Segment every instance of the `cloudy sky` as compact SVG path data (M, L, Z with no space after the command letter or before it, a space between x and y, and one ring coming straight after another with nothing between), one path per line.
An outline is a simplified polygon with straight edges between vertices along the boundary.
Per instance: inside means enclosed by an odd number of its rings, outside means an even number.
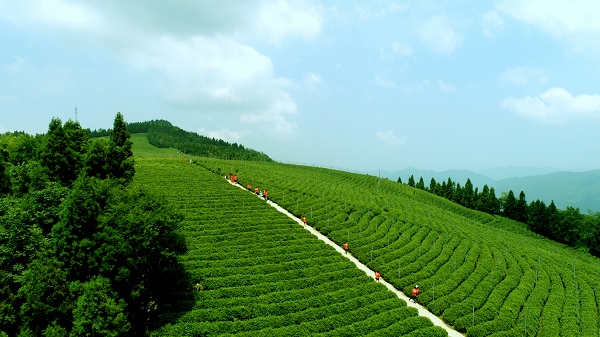
M401 1L255 1L155 0L141 1L0 0L0 132L22 130L31 133L45 133L51 118L75 119L75 107L82 127L109 128L118 110L131 122L163 118L184 129L238 143L266 153L276 160L355 170L398 170L410 166L433 170L508 167L552 167L564 169L600 169L600 19L600 2L595 0Z

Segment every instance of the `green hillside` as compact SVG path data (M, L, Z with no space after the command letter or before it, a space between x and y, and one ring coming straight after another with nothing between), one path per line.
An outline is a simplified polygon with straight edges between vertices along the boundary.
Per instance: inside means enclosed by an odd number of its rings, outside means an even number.
M433 312L469 336L598 336L600 331L598 305L600 301L600 259L546 239L529 231L524 224L467 209L423 191L377 177L327 169L277 163L222 160L192 157L193 164L185 166L190 168L197 165L214 173L214 183L224 185L222 175L235 172L243 186L247 184L268 189L271 199L298 216L306 216L310 224L339 244L349 240L351 253L372 269L380 270L385 279L407 294L416 282L422 287L421 301ZM199 200L194 204L213 204L213 212L238 207L214 195ZM262 214L267 211L259 205L249 204L257 199L251 196L240 209ZM226 220L233 226L245 226L249 217L243 216L238 220ZM214 238L204 235L202 240L224 244L229 236ZM213 189L211 181L198 189ZM194 179L186 179L191 189ZM183 200L181 194L170 198ZM221 189L229 193L229 185ZM163 187L171 192L176 189Z
M195 162L220 175L226 172L236 172L242 184L250 183L268 189L272 199L298 216L305 215L310 224L339 244L348 239L354 255L373 269L383 271L384 278L406 293L417 282L423 289L421 301L432 311L469 336L507 335L548 336L597 336L599 331L598 306L600 302L600 261L596 258L551 241L530 232L524 224L467 209L425 192L394 182L376 177L326 169L276 163L257 163L238 161L224 161L198 158Z
M189 250L181 260L193 284L169 306L162 309L161 328L153 332L152 336L196 336L228 334L271 336L293 335L354 336L368 335L447 336L446 332L426 319L418 316L416 309L410 308L382 285L378 284L338 253L257 197L229 184L224 178L182 159L167 159L173 154L158 152L153 156L143 138L134 136L134 152L136 156L136 174L134 183L147 190L159 192L172 204L176 204L184 215L183 230ZM191 292L196 296L191 300L186 297ZM197 281L198 289L192 287Z

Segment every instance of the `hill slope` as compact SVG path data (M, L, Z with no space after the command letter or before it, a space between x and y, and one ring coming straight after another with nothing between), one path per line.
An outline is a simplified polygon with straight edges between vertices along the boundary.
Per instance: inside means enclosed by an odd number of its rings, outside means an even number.
M184 294L168 308L164 308L163 320L170 323L153 332L152 336L191 336L239 333L257 335L382 335L447 336L445 331L433 326L429 320L418 316L416 310L408 307L383 286L376 283L333 249L311 235L294 222L254 196L228 184L223 178L182 160L137 158L135 183L147 189L161 191L167 199L178 204L185 215L184 230L189 249L182 261L191 279L198 283L198 290L191 290L196 294L193 303L186 302Z
M326 169L276 163L256 163L237 161L223 161L197 158L196 162L219 174L223 172L235 172L243 183L268 189L273 200L298 216L305 215L310 224L339 244L349 240L353 254L372 269L383 271L383 277L407 294L415 283L422 286L421 300L432 311L469 336L485 336L493 334L515 335L527 329L527 335L559 336L597 335L599 330L598 307L600 300L600 263L598 259L543 238L530 232L524 224L466 209L420 190L376 177Z

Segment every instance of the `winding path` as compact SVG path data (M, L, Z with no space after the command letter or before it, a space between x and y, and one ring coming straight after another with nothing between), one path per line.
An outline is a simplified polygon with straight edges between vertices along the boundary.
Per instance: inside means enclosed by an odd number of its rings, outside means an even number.
M295 221L305 229L330 246L354 263L357 267L365 272L369 276L375 279L375 272L362 263L350 254L346 254L342 247L339 246L328 238L316 230L314 228L304 224L301 219L297 218L285 209L277 204L267 199L267 203L279 211ZM440 326L448 332L448 336L453 337L461 337L465 336L447 325L438 317L420 305L416 303L409 301L410 298L387 282L381 277L380 282L401 299L405 301L408 306L416 308L420 316L428 317L436 326ZM243 186L233 183L229 180L226 180L231 184L240 188L246 190Z

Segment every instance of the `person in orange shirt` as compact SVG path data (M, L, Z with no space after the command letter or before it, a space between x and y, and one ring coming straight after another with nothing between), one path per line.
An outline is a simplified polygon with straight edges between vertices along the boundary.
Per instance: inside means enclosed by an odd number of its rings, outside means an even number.
M259 194L259 190L257 186L255 189L255 194L258 195Z
M377 270L375 273L375 278L378 283L380 279L380 274Z
M269 200L268 196L268 192L265 188L263 194L265 200Z
M348 242L344 242L343 247L346 253L347 255L349 250Z
M252 187L251 184L248 184L247 187L248 191L252 191Z
M418 285L414 285L416 286L412 289L411 297L410 300L411 300L415 303L417 303L417 295L418 295L420 290Z
M307 222L305 216L302 216L302 219L301 219L304 225L306 225Z

